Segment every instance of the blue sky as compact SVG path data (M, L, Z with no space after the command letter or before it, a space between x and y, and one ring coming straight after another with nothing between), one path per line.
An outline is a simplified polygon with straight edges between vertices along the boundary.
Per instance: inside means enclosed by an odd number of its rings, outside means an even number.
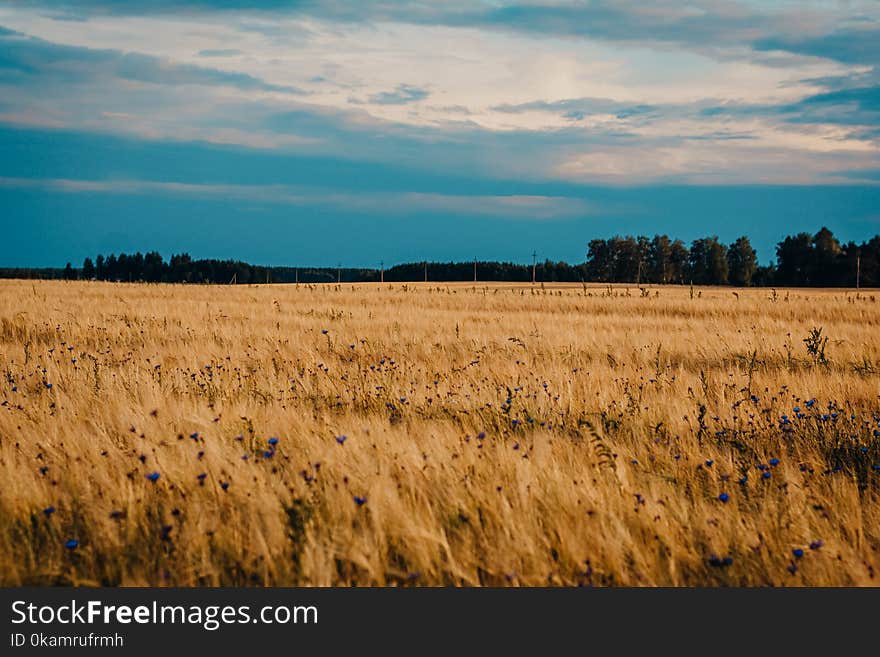
M829 225L842 239L861 239L880 232L880 10L877 2L699 0L694 2L564 1L307 1L208 0L135 2L18 0L0 6L0 266L59 265L101 251L188 251L198 257L236 257L263 264L366 266L421 259L501 259L526 262L535 249L541 258L582 261L589 239L617 234L664 232L687 240L713 233L728 241L748 233L766 263L782 235Z

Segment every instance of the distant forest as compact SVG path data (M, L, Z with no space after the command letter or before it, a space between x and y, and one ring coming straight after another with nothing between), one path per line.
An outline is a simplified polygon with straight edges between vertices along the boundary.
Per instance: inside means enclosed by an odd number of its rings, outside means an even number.
M853 242L842 244L824 227L815 234L803 233L787 237L776 246L776 264L760 267L748 237L741 237L726 246L716 236L696 239L689 245L664 235L648 236L620 236L589 241L585 262L580 264L546 261L526 265L507 262L481 261L440 263L422 262L395 265L386 270L362 268L266 267L233 260L193 259L186 253L174 255L167 261L157 252L86 257L80 268L69 263L63 268L0 268L0 278L82 279L102 281L241 284L262 283L405 282L416 281L491 281L530 282L533 278L538 282L580 282L757 286L813 286L880 287L880 234L860 244Z

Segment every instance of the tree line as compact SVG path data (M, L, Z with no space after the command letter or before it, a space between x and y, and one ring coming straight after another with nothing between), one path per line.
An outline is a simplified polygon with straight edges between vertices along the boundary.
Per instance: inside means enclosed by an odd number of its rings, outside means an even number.
M81 267L31 269L15 268L0 269L1 278L52 278L142 282L201 283L263 283L402 282L427 280L440 281L495 281L528 282L534 277L538 282L581 282L758 286L845 286L880 287L880 234L860 244L852 241L843 244L825 226L815 234L805 232L785 237L777 246L775 264L761 266L748 238L744 236L724 245L716 236L694 239L689 246L681 240L662 235L649 236L616 236L606 239L593 239L588 244L585 262L576 264L546 260L535 265L490 261L404 263L387 269L314 267L306 268L258 266L235 260L194 259L187 253L173 255L167 261L157 252L86 257Z

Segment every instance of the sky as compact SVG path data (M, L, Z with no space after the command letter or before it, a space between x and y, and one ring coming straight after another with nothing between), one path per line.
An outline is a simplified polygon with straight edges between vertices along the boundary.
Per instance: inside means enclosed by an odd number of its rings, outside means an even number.
M590 239L617 235L667 233L686 241L712 234L727 242L748 234L763 264L774 258L775 244L787 234L829 226L842 240L862 240L880 232L880 2L872 1L707 0L642 2L599 0L420 0L181 0L120 2L108 0L0 0L0 266L59 266L98 253L145 251L240 259L265 265L371 267L409 261L491 259L526 262L532 258L582 262Z

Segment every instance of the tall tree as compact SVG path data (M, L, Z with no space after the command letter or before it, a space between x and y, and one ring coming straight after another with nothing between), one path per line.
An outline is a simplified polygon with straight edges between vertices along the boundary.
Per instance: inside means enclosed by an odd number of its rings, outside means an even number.
M664 235L655 235L651 242L649 259L650 263L650 281L654 283L666 284L672 280L673 269L672 262L672 244L668 236Z
M691 246L689 264L690 276L693 283L704 285L720 285L728 283L728 266L726 254L727 248L719 242L717 236L694 240Z
M757 255L748 238L744 236L737 239L728 249L727 254L727 259L729 272L728 276L730 283L740 286L750 286L754 275L757 269Z
M83 279L87 280L91 280L95 278L96 274L95 266L91 258L87 257L84 259L82 271Z
M810 285L814 283L813 278L814 271L813 262L813 236L803 232L796 235L785 237L783 241L777 244L777 261L776 282L781 284L800 285Z

